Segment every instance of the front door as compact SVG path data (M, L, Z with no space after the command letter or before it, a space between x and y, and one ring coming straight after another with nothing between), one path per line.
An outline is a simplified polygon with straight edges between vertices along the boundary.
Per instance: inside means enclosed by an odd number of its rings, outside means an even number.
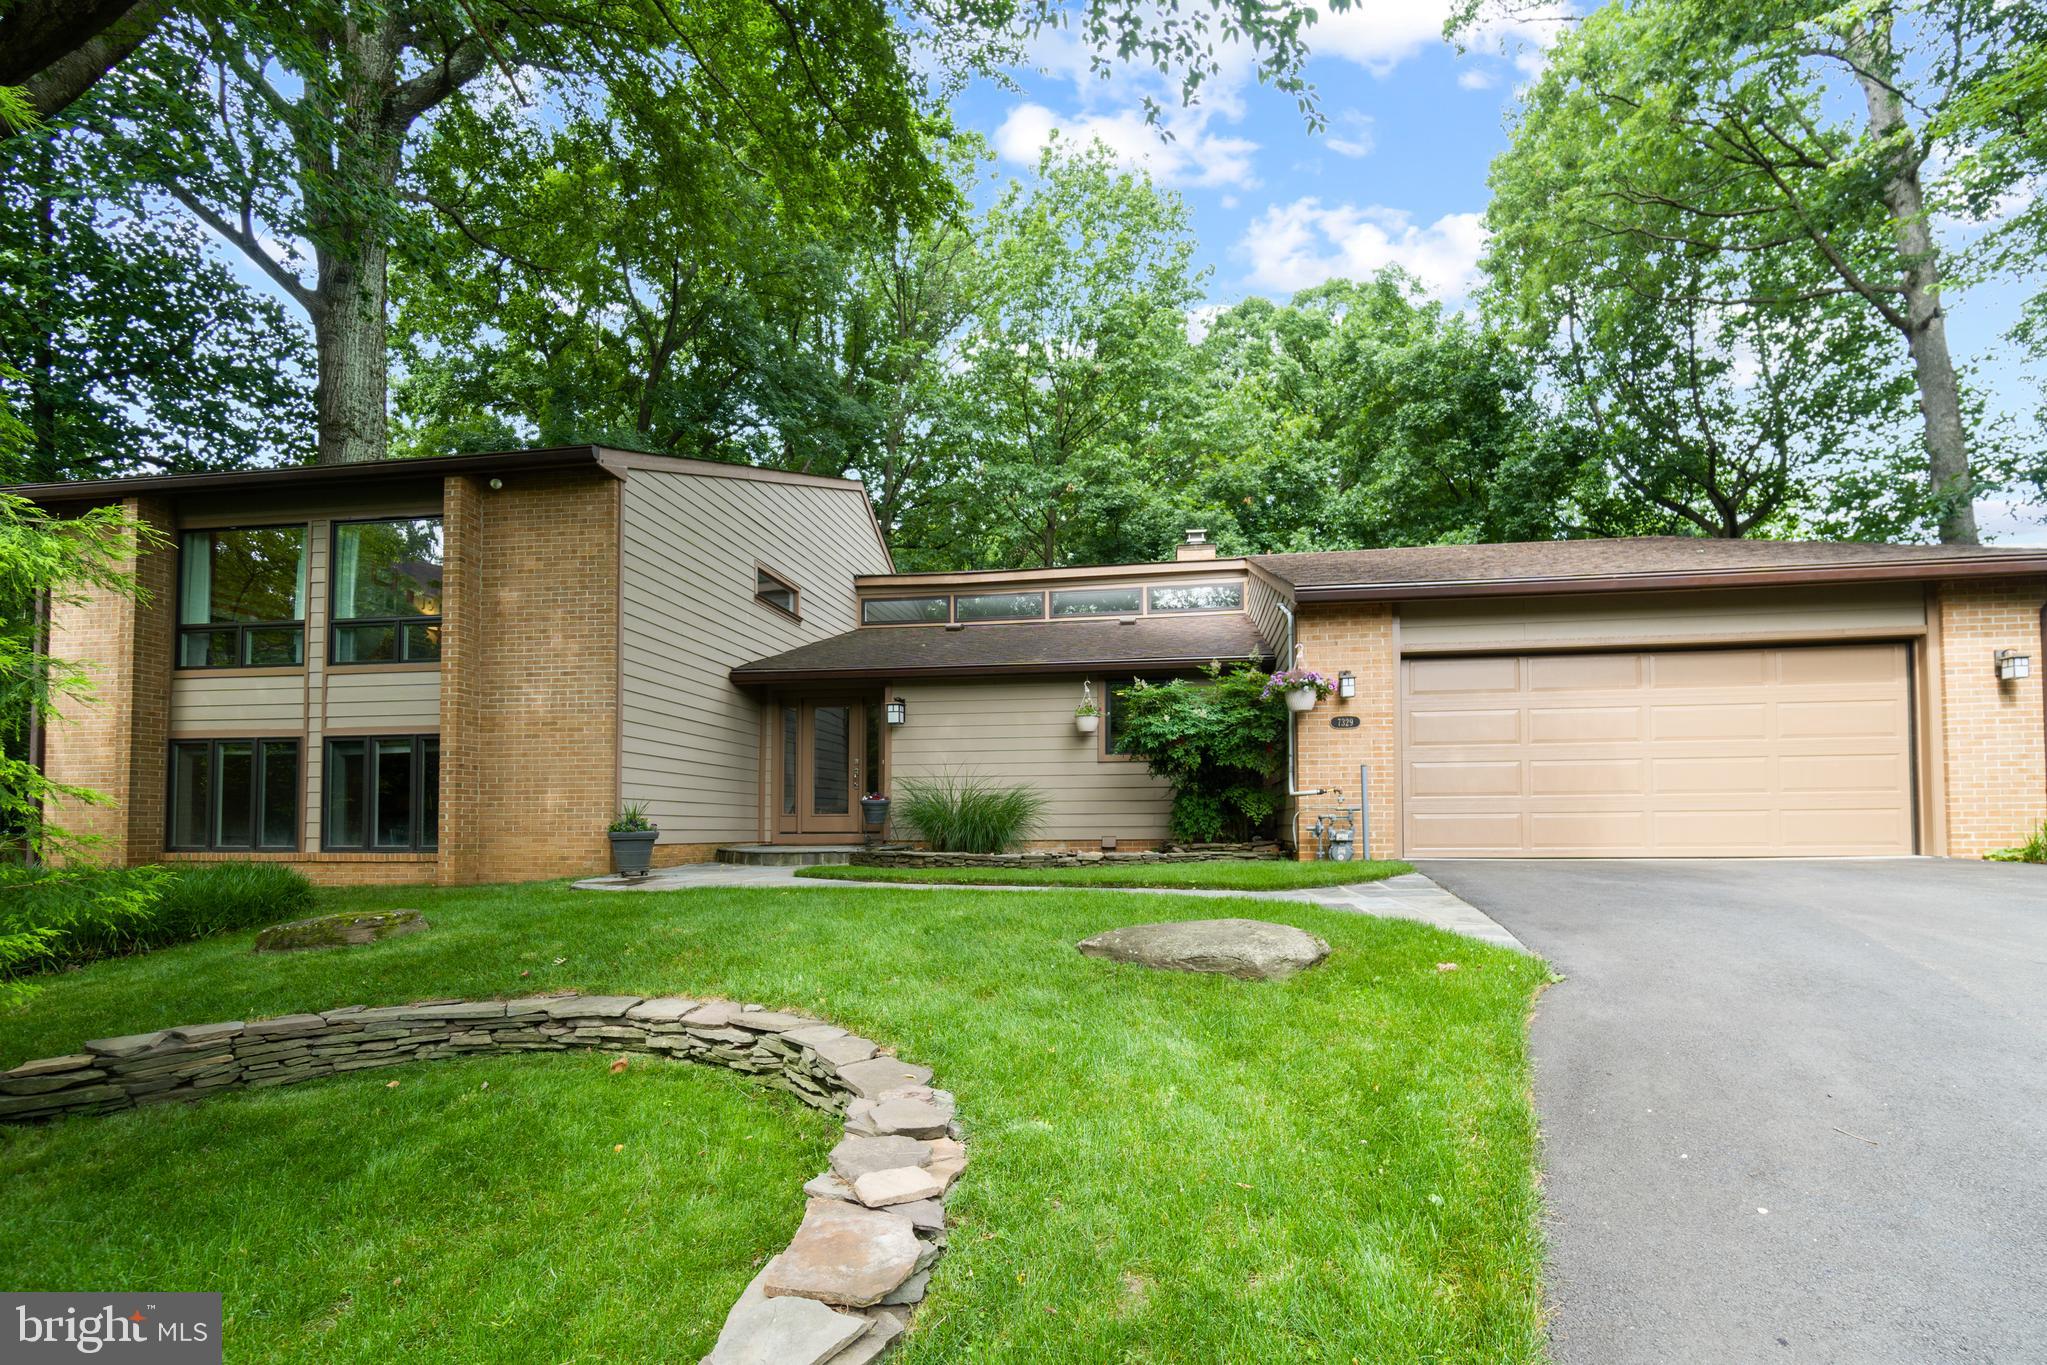
M847 698L788 699L780 707L781 740L779 833L797 835L853 835L859 832L864 759L866 755L867 706L862 700Z

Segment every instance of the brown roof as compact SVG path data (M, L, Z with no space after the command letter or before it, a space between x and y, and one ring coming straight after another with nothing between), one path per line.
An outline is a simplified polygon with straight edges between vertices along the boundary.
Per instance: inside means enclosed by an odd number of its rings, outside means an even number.
M858 480L830 478L734 464L634 452L594 445L576 445L331 465L297 465L179 474L133 476L102 480L16 485L0 489L45 505L112 502L133 495L313 488L338 484L437 481L450 474L498 474L586 467L623 477L626 469L639 468L725 477L809 484L865 492Z
M1433 597L1607 591L1988 576L2010 574L2047 574L2047 549L1962 546L1643 537L1620 539L1434 546L1253 556L1253 566L1294 587L1297 600L1388 600Z
M1109 618L973 625L952 629L940 626L866 627L733 668L731 678L739 684L863 678L897 679L958 674L1008 674L1197 668L1215 659L1270 658L1270 653L1247 614L1228 612Z

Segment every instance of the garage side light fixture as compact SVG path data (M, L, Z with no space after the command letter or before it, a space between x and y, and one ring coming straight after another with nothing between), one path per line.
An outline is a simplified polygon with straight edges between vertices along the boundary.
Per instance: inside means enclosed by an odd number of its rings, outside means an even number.
M1354 673L1348 670L1339 672L1338 681L1338 694L1340 698L1348 699L1356 697L1357 687L1357 681Z
M1998 650L1995 656L1998 679L2008 682L2025 679L2030 676L2030 656L2023 652L2007 648Z
M904 725L907 720L907 704L905 700L900 698L890 698L886 704L885 711L887 724L892 727Z

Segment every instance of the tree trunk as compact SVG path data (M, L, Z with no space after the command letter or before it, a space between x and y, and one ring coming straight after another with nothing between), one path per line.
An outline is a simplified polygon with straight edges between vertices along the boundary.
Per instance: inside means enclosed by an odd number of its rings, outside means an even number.
M387 401L388 323L387 311L388 249L366 233L354 256L341 256L322 250L317 253L318 281L313 321L319 366L315 396L318 428L318 464L364 463L385 458L388 452Z
M1944 544L1978 544L1979 536L1973 505L1973 485L1959 385L1948 344L1940 298L1941 270L1928 219L1919 172L1923 157L1917 137L1907 125L1902 98L1884 74L1893 69L1888 30L1876 34L1864 23L1856 23L1847 35L1847 45L1868 110L1870 135L1898 147L1882 196L1891 221L1906 304L1906 339L1918 384L1928 458L1929 490L1939 508L1939 536Z

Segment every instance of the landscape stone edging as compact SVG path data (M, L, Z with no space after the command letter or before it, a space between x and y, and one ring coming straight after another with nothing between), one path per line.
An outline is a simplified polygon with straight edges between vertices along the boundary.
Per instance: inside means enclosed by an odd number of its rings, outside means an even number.
M844 1134L826 1171L806 1184L806 1217L788 1247L770 1261L732 1309L706 1365L755 1359L765 1347L784 1365L865 1365L887 1351L903 1331L947 1242L943 1200L965 1167L966 1153L951 1093L929 1087L930 1068L901 1061L873 1042L811 1017L725 1001L565 994L502 1001L428 1000L402 1006L344 1008L263 1020L213 1023L89 1041L76 1054L32 1060L0 1074L0 1122L18 1123L201 1098L235 1086L254 1088L443 1057L580 1048L686 1059L761 1076L814 1107L844 1116Z
M1117 852L1054 850L1041 850L1016 853L981 854L897 848L867 849L849 854L849 865L858 867L949 868L1008 868L1029 869L1053 867L1132 866L1163 864L1277 860L1286 856L1284 849L1275 843L1261 841L1248 843L1180 846L1157 850Z

